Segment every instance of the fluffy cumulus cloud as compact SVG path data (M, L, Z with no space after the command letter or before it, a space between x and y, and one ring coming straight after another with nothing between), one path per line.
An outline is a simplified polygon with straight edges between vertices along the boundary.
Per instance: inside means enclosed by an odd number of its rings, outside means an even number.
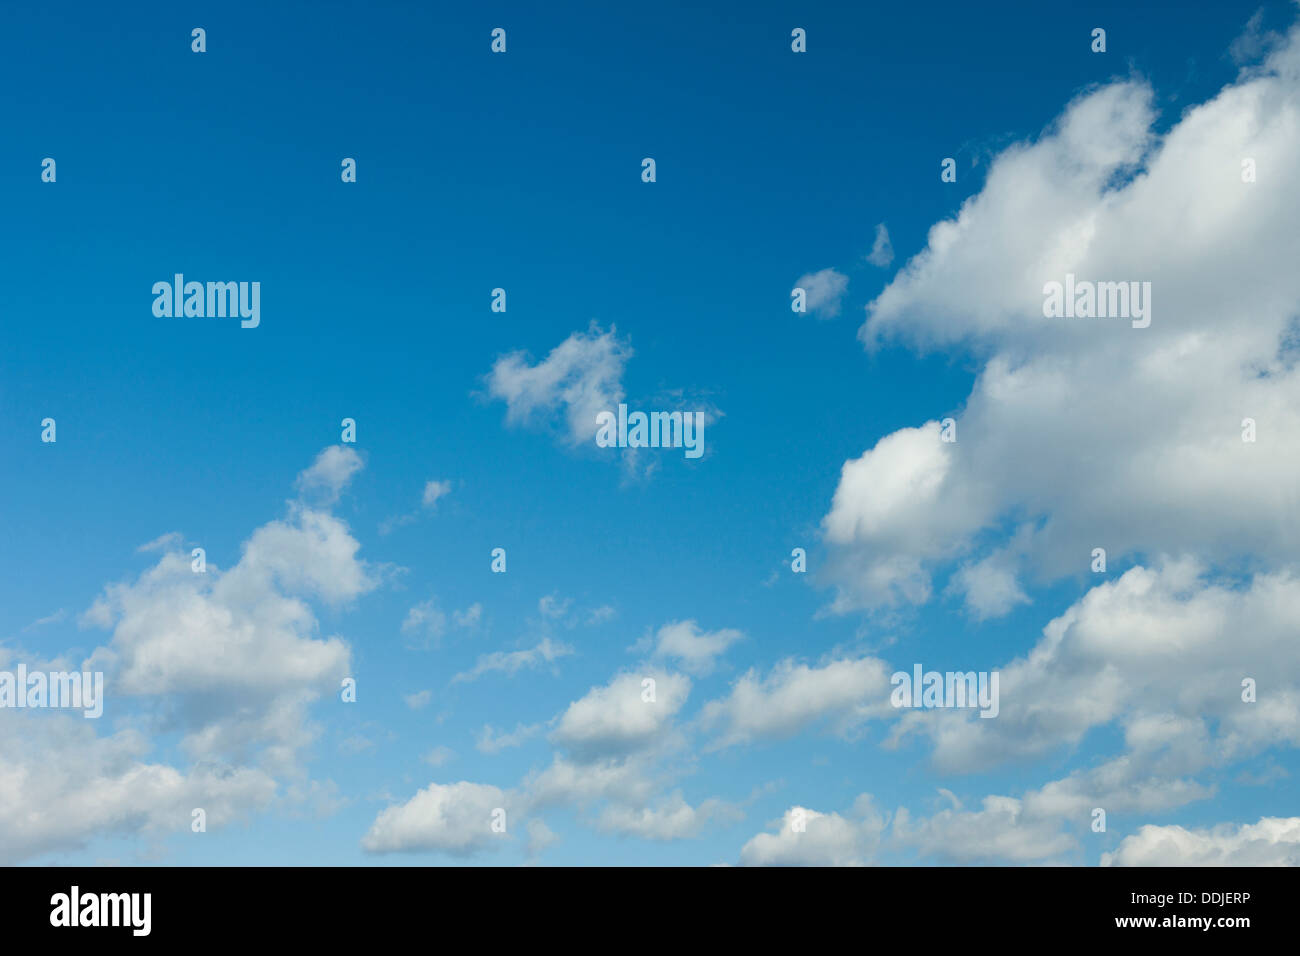
M288 520L271 522L257 529L245 545L240 562L220 579L220 589L233 597L254 598L264 592L272 580L286 591L317 597L335 605L351 601L376 587L378 582L366 565L356 557L360 545L342 520L326 512L294 507Z
M1031 603L1018 582L1015 572L1000 555L990 555L982 560L964 566L955 573L950 587L964 597L965 603L973 617L979 620L1002 617L1017 605Z
M770 831L757 834L743 845L740 855L742 864L748 866L841 866L864 865L872 860L880 847L888 822L887 817L876 810L869 794L858 798L849 814L823 813L799 806L791 807L781 819L770 824Z
M878 809L871 794L861 794L846 813L820 812L796 805L743 845L740 855L742 866L858 866L919 857L950 864L984 864L993 863L1044 864L1065 862L1078 844L1059 815L1032 811L1024 801L1006 796L986 796L979 810L966 810L948 791L941 791L951 805L930 815L916 818L905 806L889 814Z
M549 765L539 772L530 773L524 784L533 807L543 810L563 806L583 807L605 801L628 807L645 807L658 789L648 775L649 764L635 756L577 761L556 754Z
M1041 757L1077 744L1090 729L1113 724L1124 731L1128 756L1146 766L1182 773L1246 759L1273 745L1300 746L1300 657L1294 650L1294 622L1300 614L1300 580L1290 571L1256 575L1246 584L1212 579L1198 561L1170 560L1156 568L1133 568L1113 581L1096 586L1044 628L1043 636L1027 655L999 668L1001 707L997 720L984 720L954 711L910 711L896 723L894 740L919 732L932 740L934 762L944 770L984 769L1006 760ZM1259 682L1265 674L1269 692L1248 701L1243 680Z
M243 545L240 559L226 571L210 559L203 574L195 571L178 535L166 535L152 543L162 556L135 579L109 585L82 617L82 625L110 631L109 641L90 653L79 669L105 672L105 717L118 721L134 703L160 718L159 728L179 732L180 751L193 762L189 769L151 759L150 721L139 717L111 735L57 712L40 712L1 722L0 829L23 836L5 843L5 860L10 863L38 853L78 846L101 834L188 832L192 808L202 807L212 828L287 796L321 791L317 782L305 782L300 752L318 736L308 716L312 702L336 690L350 670L350 648L340 636L322 636L310 600L341 607L377 586L372 569L356 555L360 546L340 519L300 500L289 503L288 516L257 528ZM326 449L298 479L298 489L321 500L336 500L361 462L350 449Z
M1300 866L1300 818L1263 818L1254 824L1238 825L1226 824L1209 829L1189 830L1179 826L1143 826L1134 834L1125 838L1115 852L1103 854L1102 865L1137 866Z
M622 377L625 363L632 354L630 346L611 329L603 331L594 322L587 332L575 332L553 349L544 360L533 365L525 352L515 352L499 357L486 378L490 397L506 401L508 423L515 424L543 423L558 415L563 421L563 432L569 444L578 445L595 440L597 413L615 409L624 396Z
M834 733L849 735L869 719L892 713L889 701L889 667L879 659L867 657L835 659L818 667L786 659L775 665L765 678L753 668L734 682L727 697L708 702L701 711L701 723L715 735L710 747L714 749L762 740L786 738L817 724L825 723Z
M1009 148L993 161L983 188L955 216L932 227L927 244L870 305L860 336L870 349L892 340L924 349L964 350L979 359L979 374L963 408L954 411L957 441L939 444L935 421L888 435L845 468L822 529L832 549L831 574L839 610L929 599L936 566L961 556L975 568L988 533L1014 522L1025 532L1014 563L1003 556L995 573L965 582L976 613L991 617L1017 604L1018 585L1007 576L1017 570L1050 579L1085 570L1091 549L1105 546L1111 560L1163 551L1290 561L1300 525L1291 479L1300 467L1300 383L1296 360L1300 241L1291 213L1300 206L1300 181L1281 172L1300 148L1300 46L1295 32L1265 62L1204 104L1189 109L1159 135L1151 90L1141 81L1118 82L1081 95L1037 140ZM1069 275L1090 282L1151 282L1150 327L1136 329L1127 318L1044 318L1044 287ZM1256 183L1242 182L1242 157L1253 158L1261 172ZM1243 442L1243 419L1255 421L1256 441Z
M1300 611L1300 581L1291 570L1257 574L1245 580L1216 578L1194 559L1170 559L1153 569L1139 567L1092 589L1044 628L1040 641L1025 655L1000 668L1001 710L995 721L961 710L908 710L894 720L887 743L893 746L916 734L928 739L935 768L945 773L984 772L1006 762L1049 758L1076 748L1091 730L1107 726L1118 732L1120 752L1019 795L987 795L978 809L966 809L953 797L953 806L919 819L900 807L881 847L955 863L1051 863L1083 861L1080 839L1097 807L1111 814L1152 815L1214 798L1221 770L1273 748L1300 746L1300 657L1294 653L1293 623ZM1145 826L1101 862L1130 865L1291 863L1296 860L1297 823L1267 818L1256 825L1191 831L1178 827ZM833 863L860 862L860 853L823 852L816 841L783 831L760 842L773 853L756 857L758 845L748 845L744 859ZM753 706L754 722L772 719L769 705ZM1266 675L1267 694L1257 695L1258 675ZM774 852L787 845L791 858Z
M674 660L684 670L693 675L706 675L714 670L718 658L732 645L743 638L742 633L735 629L725 628L710 632L703 631L695 620L670 623L660 628L653 638L639 643L638 647L650 648L655 657Z
M645 675L630 673L617 676L607 684L593 689L565 710L551 736L553 741L581 759L590 759L608 756L621 756L646 747L657 740L685 702L690 690L690 680L685 676L655 671ZM654 681L653 688L647 686L644 681Z
M1076 842L1061 829L1060 821L1049 818L1025 818L1021 801L1010 797L991 796L984 799L981 810L969 811L956 807L942 810L927 818L914 822L907 809L900 809L894 817L892 839L900 846L915 848L922 856L932 856L949 863L1040 863L1051 861L1073 848Z
M87 623L112 629L112 641L92 654L86 666L106 671L117 694L141 697L175 697L175 716L186 730L182 745L195 756L246 760L257 750L265 760L284 767L313 736L304 721L307 704L336 688L349 671L350 651L340 637L317 637L317 620L305 598L314 596L332 604L350 600L375 586L368 568L354 557L358 544L340 520L324 513L298 508L289 520L273 522L257 530L245 545L242 559L225 573L210 563L205 574L195 574L186 553L169 553L135 581L109 586L84 617Z
M1258 44L1268 58L1204 104L1188 109L1159 132L1152 91L1141 81L1116 82L1081 95L1038 139L1009 148L993 161L983 188L952 219L933 226L926 245L868 307L860 338L869 350L891 342L973 356L979 373L964 404L886 435L845 465L822 526L834 612L931 601L939 574L976 620L997 618L1030 601L1026 586L1088 573L1094 548L1105 548L1113 571L1050 622L1025 654L1000 667L1001 714L993 721L962 710L905 711L895 717L886 742L893 747L920 736L940 773L982 772L1012 761L1060 759L1104 727L1119 751L1018 796L990 795L974 810L955 805L920 819L900 808L886 838L889 847L950 862L1057 862L1081 859L1080 836L1094 807L1125 814L1155 814L1213 797L1224 769L1274 748L1300 746L1300 663L1291 634L1300 596L1293 542L1300 531L1293 476L1300 471L1300 351L1300 236L1290 219L1300 204L1300 182L1279 174L1243 181L1242 158L1276 169L1300 148L1300 32ZM1147 826L1126 838L1103 863L1295 863L1296 821L1267 819L1205 830ZM1079 281L1150 283L1149 326L1139 317L1047 318L1044 296L1069 274ZM708 716L747 712L731 736L747 740L807 719L778 719L756 677L749 674ZM856 862L862 854L827 849L784 829L752 839L741 857L780 863L783 845L801 862ZM858 829L831 814L825 825L850 846ZM1263 674L1269 691L1252 694Z
M711 823L733 821L744 815L736 808L722 800L708 799L695 806L688 804L680 792L675 792L655 805L634 807L615 804L607 806L599 816L597 823L599 829L652 840L663 841L691 838L698 835L705 826Z
M933 420L918 428L906 428L883 437L871 451L844 464L829 514L822 521L824 537L833 549L832 578L841 586L834 606L839 610L893 603L899 597L918 604L930 599L932 583L924 562L957 553L956 543L979 526L970 516L987 511L975 487L950 480L954 443L941 441L941 423Z
M466 856L504 840L510 829L509 796L497 787L463 781L451 784L430 784L405 803L392 806L381 811L362 840L362 848L371 853L384 853L414 851L438 851L458 856ZM494 821L502 819L498 811L504 811L505 830L493 827Z
M407 801L380 812L362 843L371 852L432 851L466 855L493 847L493 833L477 826L488 804L509 806L508 815L524 820L532 856L553 841L532 839L550 833L541 816L555 810L577 810L596 831L659 841L694 838L708 825L732 823L742 815L736 805L713 797L692 806L671 784L677 772L665 767L663 759L682 745L673 721L689 694L689 678L654 670L646 675L655 682L653 700L640 675L622 674L582 695L554 719L550 740L559 749L543 769L531 771L509 794L494 787L463 782L449 786L432 784ZM488 753L519 744L541 731L541 725L519 726L513 734L495 736L488 726L480 734L479 749Z
M0 781L0 865L13 865L43 853L79 848L106 836L160 837L190 831L192 808L203 807L207 825L215 829L270 805L277 792L277 781L264 770L247 767L225 767L206 761L186 771L149 758L152 746L146 735L131 729L104 736L80 716L48 712L10 711L0 723L0 753L4 754Z

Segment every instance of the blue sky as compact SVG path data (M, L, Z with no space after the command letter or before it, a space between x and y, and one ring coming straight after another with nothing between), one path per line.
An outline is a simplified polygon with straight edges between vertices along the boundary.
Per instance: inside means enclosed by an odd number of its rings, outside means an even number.
M1053 863L1170 862L1169 828L1185 827L1198 859L1295 862L1298 662L1267 635L1232 658L1240 629L1271 635L1294 605L1296 381L1284 346L1296 312L1295 231L1279 230L1278 210L1298 208L1290 171L1297 93L1293 6L1221 3L1190 16L1176 4L867 9L844 4L547 8L231 4L17 7L0 39L5 347L0 352L1 664L96 661L108 674L105 716L0 712L9 782L0 798L0 859L30 863L373 864ZM880 677L899 669L1003 671L1037 647L1049 660L1004 683L1002 717L882 711ZM1068 270L1119 280L1152 276L1165 308L1150 328L1052 325L1035 313L1042 284ZM569 419L587 408L567 387L606 407L706 410L705 455L600 448ZM153 316L151 286L179 272L196 281L260 281L261 323ZM630 712L623 676L655 675L663 691L652 717ZM1250 712L1231 711L1236 669L1274 677ZM1246 466L1220 440L1251 412L1263 423ZM830 278L836 291L805 315L790 311L790 289ZM505 835L473 830L495 806L508 810ZM950 449L926 429L950 415L960 430ZM1259 155L1260 181L1240 183L1237 157ZM522 738L499 750L481 744L485 726ZM191 548L205 548L208 576L187 576ZM339 701L339 674L357 679L357 703ZM208 832L190 832L190 810L207 802ZM894 255L867 261L882 224ZM1089 572L1093 546L1108 548L1107 572ZM507 53L489 52L491 28L507 30ZM356 444L340 445L341 419L356 419ZM795 807L812 813L807 832L787 825ZM1091 831L1091 808L1107 808L1107 832ZM808 550L807 574L790 570L794 547ZM340 182L342 158L356 158L357 182ZM791 52L792 28L807 30L807 53ZM207 52L191 52L191 28L206 29ZM449 483L435 503L421 503L428 482ZM1090 51L1092 28L1107 30L1107 52ZM490 572L495 547L507 549L507 573Z

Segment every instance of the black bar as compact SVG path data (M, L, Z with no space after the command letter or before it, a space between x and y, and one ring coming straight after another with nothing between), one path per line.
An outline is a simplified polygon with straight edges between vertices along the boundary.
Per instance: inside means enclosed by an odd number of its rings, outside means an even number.
M487 945L514 939L541 947L562 937L608 946L694 945L705 941L770 946L783 938L812 950L846 933L857 949L889 941L922 945L945 938L971 945L1023 940L1060 942L1104 938L1184 945L1195 937L1218 946L1294 931L1297 878L1293 869L906 868L844 869L502 868L383 867L379 868L9 868L0 873L0 912L6 943L106 941L211 944L285 940L300 944L376 943L414 931L435 947ZM83 915L91 918L87 895L149 893L149 935L135 935L144 918L118 896L105 911L118 907L120 926L53 926L58 894L70 897L76 885ZM1133 919L1154 919L1154 925L1117 925ZM1209 929L1185 922L1210 918Z

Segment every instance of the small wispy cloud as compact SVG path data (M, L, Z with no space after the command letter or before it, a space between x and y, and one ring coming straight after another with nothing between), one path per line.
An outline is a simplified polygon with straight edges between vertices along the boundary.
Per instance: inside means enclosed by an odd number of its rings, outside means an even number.
M422 505L426 510L431 510L435 507L438 500L451 492L452 488L450 481L442 480L431 480L426 483L422 497Z
M423 755L421 759L426 763L434 767L440 767L454 759L456 755L452 749L443 745L439 745Z
M311 466L299 474L296 483L296 488L302 496L324 506L329 506L335 503L354 475L363 468L364 463L357 451L347 445L329 446L321 451Z
M431 480L426 481L421 497L420 507L410 512L385 519L379 526L379 534L384 535L391 533L394 529L412 524L420 518L423 513L432 513L436 508L438 501L450 494L453 488L451 480Z
M883 268L889 266L894 258L894 252L892 244L887 228L884 223L877 224L875 237L871 251L865 257L867 261L873 265Z
M439 609L436 599L431 598L410 608L401 626L402 633L421 642L425 647L438 642L445 632L447 620L446 615Z
M826 268L814 273L805 274L796 281L795 286L805 291L805 306L808 312L819 318L833 318L840 313L842 300L847 290L849 280L847 276L832 268Z
M68 617L68 613L65 609L61 608L48 616L37 619L24 627L22 631L27 632L39 628L46 625L60 622Z
M151 541L141 545L136 549L138 553L155 552L161 552L180 547L183 541L183 536L180 532L174 531L166 533Z
M418 710L427 706L431 700L432 692L426 689L402 697L407 706L413 710Z
M452 683L470 682L490 672L503 672L509 677L524 669L532 669L574 653L574 647L545 637L533 648L510 652L499 651L480 656L474 667L470 670L456 674L452 679Z
M513 732L497 733L491 725L485 725L476 736L476 746L479 751L486 754L495 754L507 749L520 746L526 741L540 733L544 726L540 723L528 725L519 722Z

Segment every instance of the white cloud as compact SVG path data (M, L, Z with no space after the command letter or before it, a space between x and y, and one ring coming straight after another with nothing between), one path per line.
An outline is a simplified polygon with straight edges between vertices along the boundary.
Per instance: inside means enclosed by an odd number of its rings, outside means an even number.
M597 626L607 622L617 616L617 611L612 605L601 605L591 610L588 615L586 620L587 626Z
M787 659L779 662L764 679L753 668L734 683L728 697L708 702L700 713L703 726L719 731L710 749L751 742L756 739L777 739L791 736L819 721L828 720L836 733L850 734L866 720L893 712L889 702L889 669L881 659L865 658L834 660L820 667L812 667Z
M169 553L132 583L110 585L83 618L87 623L113 629L112 641L92 654L86 666L107 671L116 693L137 696L179 695L182 699L175 716L188 731L181 742L195 756L225 755L242 760L252 748L263 746L262 758L283 765L314 735L304 722L306 705L323 694L334 692L350 669L350 651L340 637L316 638L317 620L299 594L311 594L332 602L351 598L374 586L364 565L354 559L358 545L339 520L323 513L296 508L289 522L272 522L254 532L238 565L223 573L210 561L205 575L192 572L188 555Z
M1106 547L1109 561L1161 551L1198 554L1222 563L1244 558L1291 561L1300 531L1300 512L1288 496L1300 463L1300 366L1295 363L1300 242L1291 211L1300 207L1300 179L1262 173L1254 184L1240 181L1243 156L1276 170L1300 150L1300 44L1294 29L1263 69L1250 71L1205 103L1185 110L1165 135L1155 134L1152 90L1140 82L1113 83L1079 97L1037 141L1010 147L994 160L981 191L930 232L929 241L871 304L860 335L869 348L892 341L976 357L980 374L959 413L956 443L929 445L930 425L886 435L862 458L847 464L825 525L838 610L929 599L932 566L961 556L977 562L982 535L1013 519L1031 529L1021 556L1042 581L1082 572L1092 547ZM1151 325L1137 330L1125 319L1048 319L1043 316L1043 285L1069 274L1092 281L1144 281L1152 283ZM1242 419L1257 421L1258 441L1242 442Z
M858 866L870 862L879 848L888 820L873 807L869 794L859 797L848 817L833 813L822 813L799 806L789 808L781 819L770 824L774 831L757 834L741 848L741 864L747 866Z
M571 703L560 718L551 739L583 761L614 755L625 755L659 742L690 692L690 680L686 676L659 672L644 674L621 674L603 686L593 688L580 699ZM643 700L643 682L646 678L655 680L655 700Z
M1026 818L1020 800L1003 796L988 796L979 811L966 811L956 807L943 810L914 824L906 808L898 809L893 822L893 838L899 845L915 848L922 856L935 856L951 863L1042 863L1058 860L1076 846L1074 839L1062 832L1060 820L1048 818Z
M1004 760L1038 758L1079 742L1090 729L1117 723L1126 729L1126 743L1135 761L1178 774L1248 758L1270 746L1300 746L1300 657L1294 653L1294 621L1300 618L1300 580L1291 571L1257 575L1246 583L1214 581L1198 561L1172 559L1153 569L1138 567L1094 588L1044 628L1040 642L1026 655L999 669L1001 707L997 720L985 720L957 711L908 711L897 721L893 741L919 731L933 740L935 765L946 771L983 770ZM1266 674L1268 689L1254 704L1242 701L1242 678L1253 677L1262 688Z
M439 767L451 761L456 755L452 749L443 745L439 745L424 754L421 759L426 763L434 767Z
M564 617L567 613L572 603L571 599L561 599L555 594L543 596L538 603L539 613L545 618L554 620Z
M1262 25L1264 10L1260 9L1253 14L1240 34L1229 47L1229 54L1235 64L1240 66L1256 62L1275 49L1284 42L1285 37L1280 34L1264 29Z
M516 791L509 792L515 817L560 808L574 808L598 831L661 841L692 838L708 824L726 824L742 816L734 804L712 797L693 805L687 803L679 789L667 793L664 788L680 771L664 767L664 760L679 751L684 738L672 725L689 692L689 678L654 671L655 701L643 700L642 677L635 674L616 675L608 684L593 688L550 723L556 727L550 739L567 753L554 753L546 769L529 773ZM454 795L435 785L430 796L424 790L408 803L381 813L365 842L366 849L442 849L469 854L489 845L482 836L464 846L449 839L438 826L436 838L416 822L437 813L428 805L450 803ZM488 724L477 736L480 751L493 754L537 735L545 724L518 725L512 733L499 733ZM530 828L530 857L552 837L548 828ZM486 802L479 799L475 812Z
M848 277L832 268L827 268L814 273L803 274L795 283L795 288L805 289L805 306L808 312L819 318L832 318L839 315L841 308L841 301L847 289Z
M1064 778L1052 781L1037 790L1026 793L1022 802L1026 820L1078 821L1090 818L1092 809L1099 807L1111 813L1149 813L1165 811L1214 796L1214 788L1185 778L1164 777L1151 774L1146 754L1140 752L1118 757L1092 768L1074 771ZM1163 773L1177 773L1194 765L1188 763L1178 767L1175 762L1166 760L1163 767L1156 767ZM1188 740L1195 745L1201 735L1198 728L1192 728ZM1179 737L1166 737L1164 743L1179 743ZM1186 728L1176 726L1172 728L1180 732Z
M380 535L387 535L397 528L408 526L416 522L421 516L421 512L433 512L436 508L438 502L452 491L452 483L447 480L427 480L422 493L420 509L407 513L388 517L381 522L378 528Z
M22 827L11 828L0 819L0 828L29 835L11 844L19 854L78 845L99 835L188 829L190 809L203 806L212 827L268 805L277 793L277 773L294 780L285 797L311 799L321 789L303 776L298 755L319 733L307 718L313 701L335 692L350 669L350 648L339 636L318 637L318 622L305 599L313 596L333 605L349 601L375 586L368 567L355 556L359 546L342 522L328 514L293 503L286 519L271 522L252 532L236 565L225 572L209 559L206 574L192 571L188 554L171 550L134 580L109 585L82 618L82 624L112 631L109 642L91 652L82 669L103 671L112 690L110 717L132 719L121 710L135 697L166 717L166 728L179 734L180 750L195 761L190 771L146 760L152 745L142 733L128 729L102 738L46 717L28 727L22 738L40 742L39 749L24 757L23 747L5 747L9 784L0 788L0 807L11 797L22 813ZM154 546L174 548L181 539L164 535ZM55 765L71 767L72 778L51 769Z
M597 429L596 416L599 412L615 409L624 396L621 380L625 362L633 354L627 342L619 339L614 328L606 332L593 322L587 333L575 332L550 352L546 359L533 366L524 352L513 352L498 359L487 377L489 395L507 402L507 423L522 424L559 413L563 416L568 443L577 445L593 441Z
M884 223L877 224L872 250L866 257L867 261L873 265L883 268L888 267L894 259L894 251L888 231Z
M644 765L634 759L611 759L577 762L555 755L546 770L530 774L524 785L534 809L568 805L583 806L597 801L606 800L629 806L644 806L651 798L655 790L653 782L646 777Z
M1115 852L1102 854L1101 865L1106 866L1300 866L1300 818L1266 818L1255 824L1237 825L1225 824L1209 829L1188 830L1180 826L1142 826L1136 834L1126 837Z
M100 737L82 717L31 711L9 711L0 722L0 750L5 756L0 785L0 864L13 865L47 852L78 849L101 837L189 833L192 808L203 807L209 827L217 828L268 806L276 794L276 781L263 770L205 762L187 771L145 759L151 747L147 737L131 729Z
M421 790L406 803L392 806L380 812L362 840L362 849L371 853L438 851L457 856L467 856L505 840L506 834L492 831L493 813L496 808L507 809L507 829L509 825L509 795L497 787L464 781L446 785L433 783Z
M65 608L60 608L51 614L38 619L23 627L23 632L28 632L50 624L59 623L68 618L68 613Z
M403 697L404 701L409 708L413 710L418 710L427 706L431 699L432 694L431 690L425 689Z
M430 598L409 608L401 626L401 632L409 637L413 642L410 646L426 649L438 645L448 628L448 616L441 608L436 598ZM451 622L458 628L471 628L481 620L482 612L482 604L475 603L467 608L451 613Z
M341 741L339 745L339 751L344 754L350 756L359 754L373 749L375 745L372 740L360 734L353 734Z
M1060 863L1077 846L1076 841L1061 829L1064 822L1059 815L1035 813L1028 808L1028 802L1002 796L986 796L979 811L965 811L950 790L939 791L952 806L915 820L906 808L897 809L892 818L877 809L870 794L860 794L847 814L822 813L798 806L789 808L782 819L769 824L774 832L759 833L741 848L742 865L851 866L885 862L884 855L905 852L952 863Z
M454 612L453 619L456 625L463 628L471 627L479 622L481 618L483 609L481 603L475 603L461 611Z
M546 637L532 648L509 652L500 651L480 656L471 670L456 674L453 678L453 683L473 681L487 673L499 671L511 676L523 669L533 669L545 663L551 663L561 657L573 654L575 650L570 646Z
M317 596L332 604L348 602L374 589L378 583L365 563L355 557L361 545L351 534L345 522L325 512L293 507L288 520L270 522L257 529L245 544L240 562L225 575L214 591L225 590L250 599L265 589L270 578L275 577L284 588Z
M343 445L329 447L320 452L312 465L298 476L296 488L304 495L316 499L319 505L328 506L337 501L355 473L361 470L363 465L360 455L351 447Z
M533 818L528 821L526 829L528 835L527 852L530 857L535 857L549 847L558 842L560 838L550 829L544 821L539 818Z
M695 837L710 822L731 822L743 816L734 806L716 799L707 799L694 808L687 803L680 792L675 792L654 805L634 807L616 804L605 807L597 821L597 829L658 841L667 841Z
M401 626L402 634L418 636L423 646L437 643L446 631L446 615L439 609L436 599L429 599L410 608Z
M979 522L971 516L984 513L980 489L951 481L955 443L942 442L940 422L932 421L919 428L905 428L883 437L872 450L844 464L830 512L822 521L824 535L833 548L829 576L841 586L836 610L895 603L898 597L920 604L930 597L930 575L922 569L922 560L950 555L956 550L953 541L974 530Z
M695 620L668 623L661 627L653 639L642 643L638 647L651 646L656 658L670 658L678 661L683 670L692 675L706 675L712 672L717 659L733 644L743 638L743 633L734 629L721 629L711 632L702 631Z
M137 551L142 553L155 551L164 552L180 548L184 540L182 533L173 531L164 534L138 547Z
M964 596L967 607L978 621L1004 616L1017 605L1031 602L1020 586L1014 570L1006 564L1001 556L993 555L977 563L965 565L955 573L951 587Z
M422 497L422 506L426 509L432 510L440 499L450 493L452 489L450 481L429 480L425 486Z
M322 636L307 597L341 605L372 589L376 583L343 521L295 501L287 517L258 527L244 544L239 562L224 572L210 559L205 573L195 573L176 533L162 536L143 549L163 552L156 563L133 580L111 584L82 616L82 624L112 631L108 644L95 649L80 667L104 672L112 693L106 713L119 729L99 737L92 723L49 712L12 714L0 723L0 752L5 755L0 794L0 862L15 863L50 852L80 848L102 837L189 833L193 808L204 808L208 828L217 828L275 805L327 812L339 802L330 798L331 785L305 778L298 754L318 736L308 717L312 702L334 692L351 668L349 647L340 637ZM194 761L189 769L149 758L155 744L134 724L149 727L149 712L156 712L179 737L180 751ZM334 497L356 468L324 453L299 484ZM131 698L143 698L144 715L128 711Z
M476 740L476 747L480 752L488 754L495 754L504 750L520 746L528 740L540 733L543 728L542 724L525 725L519 722L513 732L497 733L491 725L485 725L478 734Z

